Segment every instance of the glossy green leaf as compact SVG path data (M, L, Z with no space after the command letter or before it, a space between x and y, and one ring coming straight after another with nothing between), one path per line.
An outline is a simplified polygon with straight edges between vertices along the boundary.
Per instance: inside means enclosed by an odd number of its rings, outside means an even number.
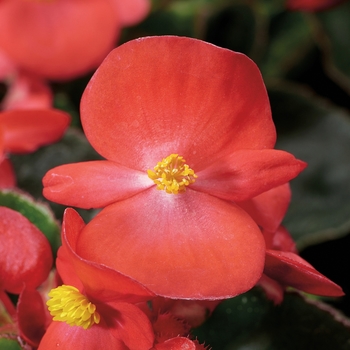
M298 294L286 294L283 303L277 306L267 299L261 291L257 288L235 298L223 301L217 308L209 319L199 328L194 333L199 340L211 346L213 350L309 350L313 349L322 350L336 349L341 350L348 350L350 346L350 325L349 320L342 316L335 310L323 303L305 299Z
M56 252L60 244L60 227L53 215L53 214L48 205L36 202L33 198L26 194L15 190L0 190L0 206L4 206L20 212L24 216L40 230L48 239L54 253Z
M284 222L297 242L299 250L309 245L340 237L348 233L350 228L350 116L343 111L306 92L300 86L288 87L281 85L269 88L269 93L273 116L277 128L278 140L276 147L291 152L298 158L307 162L308 166L297 178L292 181L292 202Z

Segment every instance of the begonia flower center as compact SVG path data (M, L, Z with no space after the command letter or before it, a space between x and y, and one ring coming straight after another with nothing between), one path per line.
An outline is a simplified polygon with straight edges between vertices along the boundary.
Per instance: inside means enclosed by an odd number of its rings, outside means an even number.
M170 194L176 194L185 192L187 186L195 182L197 176L194 172L186 163L185 159L177 154L171 154L160 162L154 167L154 171L150 170L147 171L148 177L153 180L156 185L158 190L163 190Z
M51 290L48 295L51 299L46 303L54 321L58 321L65 322L72 326L79 326L85 329L87 329L100 322L100 315L96 310L96 306L87 299L87 297L80 293L78 289L72 286L67 285L63 285Z

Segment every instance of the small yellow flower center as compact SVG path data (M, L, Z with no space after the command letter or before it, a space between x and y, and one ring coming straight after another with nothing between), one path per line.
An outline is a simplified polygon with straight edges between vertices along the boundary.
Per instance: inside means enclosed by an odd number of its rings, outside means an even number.
M182 157L177 154L172 154L165 158L154 167L154 171L150 170L147 171L148 177L153 180L159 190L164 190L170 194L175 194L182 193L186 191L186 186L194 183L197 176L194 172L185 162L186 162Z
M67 285L63 285L51 290L48 295L51 299L46 303L54 321L58 321L65 322L72 326L80 326L86 329L100 322L100 315L96 310L96 306L89 301L84 295L80 293L78 289L72 286Z

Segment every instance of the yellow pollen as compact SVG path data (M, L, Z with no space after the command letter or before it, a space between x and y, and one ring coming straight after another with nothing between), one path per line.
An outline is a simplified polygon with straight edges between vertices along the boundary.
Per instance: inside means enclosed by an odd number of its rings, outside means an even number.
M186 186L194 183L197 176L194 172L185 162L186 162L182 157L177 154L172 154L165 158L154 167L154 171L150 170L147 171L148 177L153 180L156 185L158 190L164 190L170 194L175 194L182 193L186 191Z
M48 295L51 299L46 303L54 321L58 321L65 322L72 326L79 326L85 329L87 329L100 322L100 315L96 310L96 306L89 301L84 295L80 293L78 289L72 286L67 285L63 285L51 290Z

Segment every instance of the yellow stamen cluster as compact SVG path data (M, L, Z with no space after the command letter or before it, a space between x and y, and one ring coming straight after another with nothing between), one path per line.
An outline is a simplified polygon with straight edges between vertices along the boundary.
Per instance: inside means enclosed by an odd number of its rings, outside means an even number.
M175 194L182 193L186 191L186 186L194 183L197 176L194 172L185 162L186 162L182 157L177 154L172 154L165 158L154 167L154 171L150 170L147 171L149 178L153 180L159 190L164 190L170 194Z
M65 322L72 326L80 326L86 329L90 328L91 326L100 322L100 315L96 310L96 306L89 301L84 295L80 293L78 289L72 286L63 285L51 290L48 295L51 299L46 303L54 321L58 321Z

